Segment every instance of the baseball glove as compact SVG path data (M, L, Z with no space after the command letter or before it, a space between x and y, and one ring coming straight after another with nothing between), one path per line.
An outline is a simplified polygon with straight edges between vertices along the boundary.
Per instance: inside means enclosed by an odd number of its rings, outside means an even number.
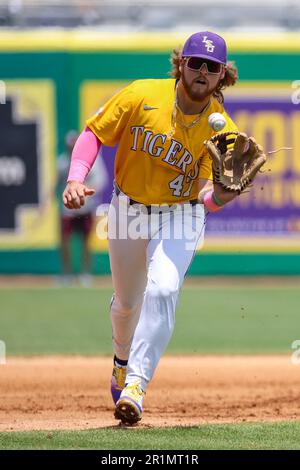
M228 191L234 191L239 194L247 188L251 184L259 170L263 166L267 159L262 147L258 145L253 137L248 138L246 134L235 132L225 132L214 135L210 140L205 142L206 147L212 160L213 178L215 182L221 184L224 189Z

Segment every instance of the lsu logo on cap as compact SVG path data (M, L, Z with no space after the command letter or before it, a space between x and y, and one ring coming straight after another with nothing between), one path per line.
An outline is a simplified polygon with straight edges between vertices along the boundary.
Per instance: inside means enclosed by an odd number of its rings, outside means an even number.
M207 39L207 36L204 36L202 42L205 43L205 47L207 51L208 52L212 52L210 53L214 52L215 47L212 40Z

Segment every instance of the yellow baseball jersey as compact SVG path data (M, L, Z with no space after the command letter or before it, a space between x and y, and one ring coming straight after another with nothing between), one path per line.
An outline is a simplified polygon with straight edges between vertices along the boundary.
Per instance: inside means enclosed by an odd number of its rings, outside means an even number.
M226 119L226 125L222 132L233 130L238 130L217 99L212 98L210 104L196 124L190 128L182 127L182 121L187 125L191 124L199 115L184 115L177 109L176 118L172 120L172 113L174 106L176 79L148 79L135 81L115 95L99 110L97 114L87 121L87 125L103 144L110 146L118 145L115 160L115 180L120 189L131 198L146 205L182 202L197 198L199 191L197 181L201 178L212 180L212 164L203 142L217 133L208 126L208 118L211 113L216 112L222 113Z

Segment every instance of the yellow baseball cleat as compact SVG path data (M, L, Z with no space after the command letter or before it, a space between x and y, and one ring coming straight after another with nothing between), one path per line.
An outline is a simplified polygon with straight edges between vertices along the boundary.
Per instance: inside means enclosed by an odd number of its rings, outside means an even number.
M134 424L141 420L142 410L142 406L143 400L145 393L142 389L139 381L126 385L121 394L119 399L116 404L115 414L115 418L121 420L123 424Z

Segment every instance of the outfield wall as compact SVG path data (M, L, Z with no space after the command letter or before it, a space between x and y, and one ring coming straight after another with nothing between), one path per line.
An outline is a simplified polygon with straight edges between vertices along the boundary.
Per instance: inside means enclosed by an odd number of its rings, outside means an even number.
M59 252L58 205L53 193L56 177L56 156L63 151L65 134L70 128L81 129L86 118L96 111L113 93L134 79L167 77L170 66L168 59L172 48L182 43L186 37L172 34L136 34L127 36L73 31L41 31L29 32L0 32L0 128L1 132L0 153L0 198L2 207L0 219L0 273L57 273L60 269ZM239 85L226 94L226 108L241 130L254 135L267 151L283 146L291 146L293 150L280 152L270 159L267 169L251 192L242 196L218 214L209 215L205 247L195 258L190 270L192 274L300 274L300 154L299 150L300 118L300 35L286 34L251 38L235 35L227 36L230 54L229 59L235 61L239 70ZM109 273L107 242L98 240L94 234L90 241L94 254L94 272ZM110 176L110 181L100 201L106 202L110 199L114 149L103 148L103 158ZM76 239L73 244L75 266L79 264L79 248Z

